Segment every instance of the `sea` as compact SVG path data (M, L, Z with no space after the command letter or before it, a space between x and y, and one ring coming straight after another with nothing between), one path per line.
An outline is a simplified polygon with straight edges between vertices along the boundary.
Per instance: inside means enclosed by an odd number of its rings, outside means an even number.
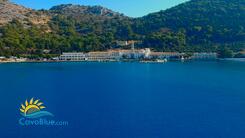
M105 63L95 62L70 62L48 63L12 63L0 64L0 138L245 138L245 62L233 61L190 61L186 62L149 63L127 62L109 62ZM44 116L36 118L28 118L21 113L21 104L27 107L25 100L30 106L37 99L47 108L41 109L46 112L52 113L52 116ZM33 102L29 101L33 98Z

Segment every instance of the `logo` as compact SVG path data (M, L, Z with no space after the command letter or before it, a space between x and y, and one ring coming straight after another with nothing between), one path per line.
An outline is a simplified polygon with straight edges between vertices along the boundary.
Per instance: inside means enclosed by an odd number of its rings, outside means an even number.
M36 100L34 101L33 97L28 103L28 100L25 101L25 104L21 104L21 109L20 107L21 115L24 116L26 118L38 118L46 116L53 116L53 114L47 111L42 110L46 108L40 100Z
M53 117L55 116L51 113L45 110L46 108L43 103L39 99L35 101L33 97L30 101L26 100L24 104L21 104L20 111L20 113L23 117L19 119L19 124L22 126L66 126L68 125L68 121L60 121L47 119L47 117Z

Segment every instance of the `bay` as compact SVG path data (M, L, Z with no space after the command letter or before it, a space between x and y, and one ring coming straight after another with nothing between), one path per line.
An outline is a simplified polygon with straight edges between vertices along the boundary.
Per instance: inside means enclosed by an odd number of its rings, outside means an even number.
M1 107L0 124L0 138L25 138L29 137L36 138L51 138L55 137L60 138L76 137L87 138L193 138L245 138L245 62L219 61L204 61L202 62L170 62L162 64L146 63L131 63L111 62L107 63L85 62L41 63L20 63L0 64L0 103ZM18 121L21 117L19 109L21 104L27 99L31 98L40 99L46 107L46 110L54 114L53 120L65 120L69 122L69 126L21 126Z

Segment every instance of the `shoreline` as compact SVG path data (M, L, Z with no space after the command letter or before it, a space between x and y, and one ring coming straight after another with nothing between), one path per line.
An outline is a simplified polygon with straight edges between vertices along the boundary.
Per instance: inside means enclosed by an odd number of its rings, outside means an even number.
M245 62L245 58L224 58L226 59L221 59L219 60L228 61L234 61L241 62Z
M219 59L211 60L194 60L190 59L184 60L174 60L162 61L140 60L103 60L105 61L97 60L68 60L70 61L66 60L48 60L44 61L36 60L17 61L0 61L0 64L13 63L54 63L71 62L130 62L147 63L163 63L179 61L179 62L194 61L201 61L199 62L206 61L232 61L241 62L245 62L245 58L231 58L223 59L217 58Z

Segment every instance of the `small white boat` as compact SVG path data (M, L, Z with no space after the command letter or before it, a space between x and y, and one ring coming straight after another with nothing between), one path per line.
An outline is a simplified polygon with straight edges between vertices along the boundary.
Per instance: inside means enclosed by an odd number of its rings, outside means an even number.
M158 59L157 62L159 63L163 63L167 62L167 59L163 59L163 60Z
M181 60L182 61L186 60L185 59L182 55Z

